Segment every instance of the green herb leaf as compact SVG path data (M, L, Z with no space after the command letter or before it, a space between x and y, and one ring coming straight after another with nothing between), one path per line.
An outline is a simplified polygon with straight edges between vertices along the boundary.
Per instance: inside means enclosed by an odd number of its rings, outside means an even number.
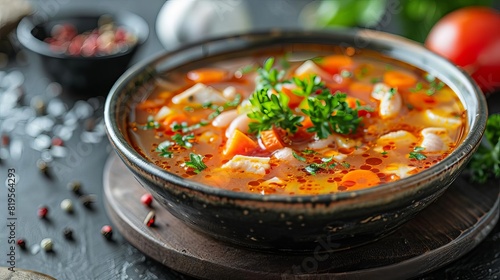
M410 92L417 92L423 89L423 84L420 82L419 82L414 86L416 87L410 88Z
M419 160L424 160L428 157L427 156L421 153L419 153L425 150L425 148L418 146L416 146L413 151L409 153L409 158L411 159L415 159L421 161Z
M306 162L306 158L303 157L299 155L294 151L292 151L292 155L298 160L302 162Z
M475 182L484 183L491 178L500 178L500 114L492 114L488 119L486 126L486 130L481 144L478 149L473 155L468 167L471 172L472 177L470 178Z
M173 156L173 152L169 150L173 143L167 140L159 144L157 148L156 147L156 152L159 152L159 156L170 158L174 157Z
M256 90L269 89L274 89L278 90L282 83L287 83L289 82L284 80L285 75L285 71L283 70L278 71L277 69L273 68L274 62L274 58L272 57L266 60L262 68L257 69L258 76L256 81L257 85Z
M324 82L321 81L321 78L315 75L310 75L304 79L300 79L296 77L292 77L292 81L297 87L298 88L292 90L292 92L296 95L305 97L309 96L314 93L318 93L318 94L328 89L325 86Z
M302 112L309 116L314 126L307 129L308 132L316 133L319 138L322 139L326 138L333 133L348 134L356 131L361 119L358 115L358 111L349 107L345 100L346 100L347 95L339 92L332 94L325 90L320 95L313 97L308 97L307 101L309 106L308 110L303 108Z
M190 153L189 158L190 156L190 160L185 162L185 166L188 167L193 168L195 173L197 173L197 174L206 169L207 167L203 161L203 156L194 153Z
M195 138L194 134L183 135L178 133L176 133L176 134L172 136L172 140L176 142L175 143L182 147L186 148L190 148L194 145L189 141L192 140Z
M307 155L314 154L318 153L315 151L310 149L306 149L301 152L301 153Z
M312 175L316 175L318 171L324 170L331 169L335 168L337 164L334 161L332 164L333 158L334 157L328 157L326 158L322 158L321 161L323 163L314 163L310 164L304 168L305 171Z
M301 126L301 121L305 118L302 116L295 115L288 106L289 98L286 94L279 92L279 94L274 94L268 95L266 89L262 89L255 92L250 96L249 100L253 107L254 108L252 112L248 114L248 117L254 121L249 124L249 132L261 134L259 133L262 131L271 129L273 126L281 128L293 134L297 131L298 127Z
M439 81L433 81L430 83L430 87L426 92L426 94L430 96L431 95L432 95L443 88L446 85L443 82Z
M143 130L147 130L156 129L160 128L160 124L156 121L155 121L153 116L151 115L149 116L148 117L147 122L144 126L140 126Z

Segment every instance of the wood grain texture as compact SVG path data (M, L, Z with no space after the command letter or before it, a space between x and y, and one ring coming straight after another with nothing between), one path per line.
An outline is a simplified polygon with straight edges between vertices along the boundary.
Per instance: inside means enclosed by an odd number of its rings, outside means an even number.
M108 161L104 173L104 190L106 207L110 218L124 237L142 252L163 264L173 269L188 275L209 279L314 279L321 278L350 279L371 278L398 279L412 277L431 271L455 260L475 247L491 230L498 219L500 200L499 196L500 188L496 182L476 187L469 184L463 178L459 178L439 200L393 234L368 245L343 251L326 253L321 251L327 240L319 240L316 253L306 254L276 254L253 251L223 243L192 230L158 205L153 205L156 213L156 226L151 228L144 226L143 221L150 210L136 199L145 191L116 156L111 156Z

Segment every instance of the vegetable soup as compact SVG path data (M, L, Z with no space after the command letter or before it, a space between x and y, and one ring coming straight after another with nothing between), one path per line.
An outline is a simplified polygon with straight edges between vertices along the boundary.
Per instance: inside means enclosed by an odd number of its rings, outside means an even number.
M146 158L167 171L182 177L218 188L267 195L314 195L358 190L397 180L425 170L443 159L462 141L467 124L464 107L453 90L431 75L413 67L380 56L364 54L348 47L342 51L315 54L299 51L261 54L193 64L172 70L157 80L155 87L147 99L137 104L129 117L128 133L134 148Z

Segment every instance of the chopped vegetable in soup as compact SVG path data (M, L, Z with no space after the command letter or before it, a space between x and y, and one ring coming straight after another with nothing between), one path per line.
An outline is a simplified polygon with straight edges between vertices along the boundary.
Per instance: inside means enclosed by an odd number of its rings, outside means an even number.
M445 158L462 139L466 125L465 110L456 94L442 82L428 74L404 64L373 56L332 54L304 59L298 53L274 54L250 58L234 58L219 62L194 65L173 70L157 82L156 87L147 100L137 104L130 118L129 135L136 150L163 169L182 177L215 187L241 192L286 195L309 195L342 192L363 189L404 178L428 168Z

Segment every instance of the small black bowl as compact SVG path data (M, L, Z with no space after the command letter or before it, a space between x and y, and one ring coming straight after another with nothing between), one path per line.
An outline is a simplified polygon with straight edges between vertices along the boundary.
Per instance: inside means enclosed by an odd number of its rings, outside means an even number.
M107 92L118 78L127 68L134 54L142 43L148 38L149 28L145 20L135 14L126 11L116 12L107 12L92 10L73 10L69 11L62 11L46 21L42 21L27 16L18 24L17 35L20 43L26 48L39 55L42 60L42 64L53 80L59 83L65 88L78 92L89 91L98 91ZM117 26L123 27L137 37L137 43L124 51L113 54L98 56L72 56L65 53L59 53L51 49L49 44L43 41L48 38L53 27L59 24L71 24L76 28L78 33L84 32L98 27L98 19L104 15L109 15Z

